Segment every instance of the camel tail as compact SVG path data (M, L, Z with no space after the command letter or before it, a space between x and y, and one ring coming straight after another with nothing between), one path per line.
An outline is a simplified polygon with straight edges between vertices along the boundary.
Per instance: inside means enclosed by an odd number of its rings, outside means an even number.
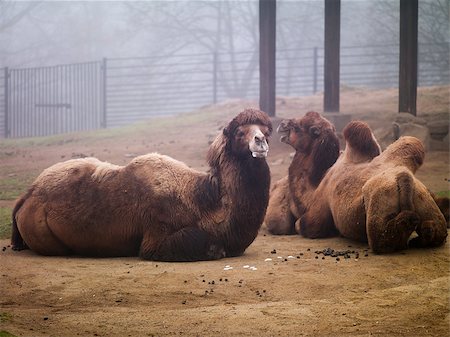
M396 176L398 190L399 194L399 201L400 211L414 211L413 197L414 195L414 182L413 178L409 172L401 172Z
M21 196L19 200L16 203L12 213L12 228L11 245L13 250L21 250L28 249L27 245L24 241L19 231L17 224L16 215L25 202L33 192L32 188L28 190L28 192Z

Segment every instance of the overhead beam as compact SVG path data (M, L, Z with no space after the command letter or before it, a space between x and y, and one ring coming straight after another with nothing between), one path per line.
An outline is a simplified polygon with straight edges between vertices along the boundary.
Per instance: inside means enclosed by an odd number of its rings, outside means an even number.
M259 61L260 69L260 96L259 101L260 109L265 112L270 116L275 116L275 112L276 88L275 83L276 69L276 59L275 55L276 49L276 0L259 0L259 24L260 42L259 53L260 57Z
M341 0L325 0L324 47L324 112L339 112L340 106L340 22Z
M399 112L407 112L416 115L417 90L418 62L418 0L400 0L400 34L399 77Z

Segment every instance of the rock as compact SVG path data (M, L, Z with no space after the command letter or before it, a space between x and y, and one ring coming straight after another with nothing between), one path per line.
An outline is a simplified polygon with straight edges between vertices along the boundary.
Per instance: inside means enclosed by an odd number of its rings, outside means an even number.
M427 150L430 148L430 133L428 127L423 125L418 124L409 122L407 123L400 123L394 122L393 125L393 142L402 136L413 136L419 139L424 145Z
M432 121L428 123L428 128L432 139L441 140L441 141L448 135L449 131L449 121L447 120L438 120L436 121Z
M399 112L395 119L395 122L401 124L408 123L412 123L422 125L426 125L427 123L427 121L423 118L415 116L409 113L403 112Z

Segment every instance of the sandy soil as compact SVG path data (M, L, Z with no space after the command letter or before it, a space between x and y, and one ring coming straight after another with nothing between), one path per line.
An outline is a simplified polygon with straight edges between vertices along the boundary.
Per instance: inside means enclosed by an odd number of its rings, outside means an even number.
M450 332L450 265L449 242L440 248L421 250L411 249L397 254L373 255L366 245L341 238L311 240L296 236L275 237L262 232L242 257L209 262L181 263L167 263L144 261L137 258L116 258L98 259L74 257L41 257L30 251L12 252L8 240L0 240L0 330L19 336L308 336L448 336ZM241 105L251 105L253 102L233 102L206 109L221 111L220 117L208 118L199 123L194 116L178 129L171 129L169 123L149 122L161 126L149 132L142 126L133 131L100 139L90 137L90 133L66 135L59 142L0 143L0 179L5 180L9 177L30 181L43 169L54 163L84 154L119 164L127 163L132 156L152 151L168 154L200 170L205 170L205 156L208 142L228 119L239 111ZM419 178L433 191L449 190L449 152L429 152L424 165L418 173ZM274 181L287 173L291 149L273 137L268 159ZM309 99L279 102L280 116L293 116L311 109L320 109L320 96ZM391 103L392 97L375 93L372 108L377 114L370 122L378 126L388 125L392 119L393 106L379 106L380 98ZM346 111L369 115L370 109L361 101L369 99L360 93L352 98L344 95L342 100ZM320 252L327 248L348 252L349 258L325 256ZM11 206L13 201L1 200L0 206ZM359 101L366 110L355 110ZM428 108L430 103L425 97L422 102ZM225 271L226 265L234 268Z

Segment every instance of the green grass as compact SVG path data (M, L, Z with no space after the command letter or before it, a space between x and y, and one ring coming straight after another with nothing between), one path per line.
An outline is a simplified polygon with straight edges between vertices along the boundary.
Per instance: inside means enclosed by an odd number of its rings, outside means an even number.
M17 336L10 333L6 331L2 331L4 330L0 331L0 337L17 337Z
M30 185L34 179L35 175L27 177L20 177L20 178L16 176L12 177L8 177L4 179L0 180L0 200L14 200L24 193Z
M434 194L437 196L440 197L446 197L450 198L450 190L446 190L448 191L440 191Z
M12 208L6 207L0 207L0 239L7 239L11 237L11 229L12 219L11 221Z
M5 312L1 312L0 315L0 322L6 322L11 320L12 316L11 314Z
M11 153L2 153L1 150L5 150L10 151L11 147L22 148L20 147L63 145L67 143L90 143L107 139L116 139L122 137L128 138L138 133L147 133L164 132L175 127L184 127L217 119L217 113L206 109L174 116L154 117L144 121L121 127L84 131L50 136L27 138L0 139L0 155L8 156Z

